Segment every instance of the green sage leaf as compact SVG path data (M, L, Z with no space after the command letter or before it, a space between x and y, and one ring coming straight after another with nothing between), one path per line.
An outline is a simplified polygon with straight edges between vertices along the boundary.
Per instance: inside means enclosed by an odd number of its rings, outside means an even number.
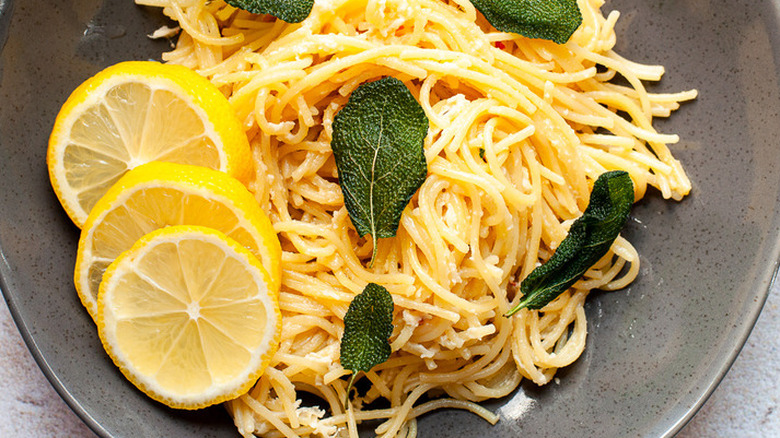
M371 234L374 246L371 265L376 255L377 238L395 237L403 210L427 177L427 166L423 145L429 126L429 121L420 105L401 81L390 76L376 81L363 84L352 93L348 102L334 118L331 146L333 150L345 204L353 224L360 236Z
M577 281L592 266L607 253L627 221L629 213L634 201L634 191L632 181L626 171L612 171L600 175L594 185L588 206L582 216L573 223L568 234L548 261L535 269L522 281L520 291L522 295L521 301L505 315L510 316L523 308L540 309L557 297Z
M358 371L367 372L390 357L391 351L389 340L393 330L392 324L394 303L391 294L382 286L370 282L362 292L354 297L344 318L344 331L340 345L340 362L342 367L353 372L347 391L347 398Z
M299 23L308 17L313 7L314 0L225 0L229 5L252 13L261 14L269 14L286 22L291 23Z
M559 44L565 44L582 22L582 15L576 0L471 0L472 4L483 14L490 24L500 31L516 33L531 38L537 38L549 40Z

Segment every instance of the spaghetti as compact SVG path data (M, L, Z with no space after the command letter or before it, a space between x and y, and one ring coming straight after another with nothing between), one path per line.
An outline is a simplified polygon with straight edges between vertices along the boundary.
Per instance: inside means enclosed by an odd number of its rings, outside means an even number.
M639 200L652 185L665 197L679 200L691 190L685 172L666 146L679 138L654 131L653 117L667 117L683 101L695 98L696 90L673 94L648 94L642 81L659 81L664 67L635 64L614 53L616 12L602 16L602 0L579 0L584 22L565 46L497 31L465 0L317 0L308 19L297 25L235 9L218 0L136 0L139 4L159 6L183 28L175 49L163 55L166 61L191 67L217 85L229 98L251 141L257 175L250 188L271 218L283 246L283 276L280 300L284 321L283 340L271 366L248 394L226 404L244 437L357 436L357 423L382 419L375 432L382 437L415 437L417 417L436 408L468 409L495 424L497 417L476 402L506 396L526 378L540 385L550 382L558 368L572 364L584 350L587 328L583 305L590 289L618 290L633 281L639 268L637 251L620 236L610 252L568 291L539 311L523 310L510 319L502 316L518 298L514 285L550 256L567 234L567 227L586 208L592 183L603 172L616 169L629 171ZM403 81L423 107L431 123L425 146L429 175L404 212L396 238L379 240L376 264L368 270L372 242L357 236L345 209L330 145L333 119L357 85L389 75ZM392 293L395 305L392 357L365 375L371 387L356 397L348 411L343 408L348 373L338 362L344 315L351 300L369 282L381 284ZM320 397L322 407L301 405L302 391ZM620 75L625 85L611 80Z

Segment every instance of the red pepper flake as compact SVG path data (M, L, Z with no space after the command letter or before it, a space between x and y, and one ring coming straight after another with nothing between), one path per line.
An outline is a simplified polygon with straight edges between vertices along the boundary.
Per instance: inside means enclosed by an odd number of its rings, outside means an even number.
M502 50L505 49L506 46L500 41L498 41L494 43L495 47Z

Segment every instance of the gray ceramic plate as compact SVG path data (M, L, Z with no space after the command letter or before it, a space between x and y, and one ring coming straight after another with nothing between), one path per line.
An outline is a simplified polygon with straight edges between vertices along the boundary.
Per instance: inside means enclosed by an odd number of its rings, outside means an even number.
M513 396L487 405L503 417L495 428L468 414L442 411L425 417L420 423L422 437L532 436L537 437L671 436L682 427L720 381L745 341L765 299L778 259L780 156L778 152L780 95L777 67L780 40L777 2L750 0L612 0L607 7L621 10L618 51L634 60L667 65L667 75L655 92L699 88L701 97L658 126L662 131L679 133L683 140L673 150L686 165L695 186L691 197L681 203L665 202L653 195L635 207L628 235L642 253L641 278L626 291L592 295L587 305L590 336L587 349L577 363L559 373L559 382L540 389L526 384ZM131 0L16 0L0 0L0 43L7 37L0 64L0 286L28 347L55 388L79 416L100 435L117 437L160 436L236 436L226 414L219 408L198 412L176 412L149 400L127 383L103 352L88 314L82 309L71 282L78 232L69 222L49 187L45 162L47 138L57 111L71 90L102 67L124 60L158 58L167 42L152 42L145 37L164 21L158 11L135 6Z

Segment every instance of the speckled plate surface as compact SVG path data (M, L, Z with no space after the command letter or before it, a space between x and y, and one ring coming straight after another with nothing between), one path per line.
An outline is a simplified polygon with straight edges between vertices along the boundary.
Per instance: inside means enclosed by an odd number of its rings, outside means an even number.
M776 268L779 251L780 141L778 63L780 13L776 2L752 0L610 0L606 8L620 10L618 51L634 61L665 64L668 73L653 91L674 91L698 87L701 97L656 126L662 131L681 134L682 141L672 149L685 165L695 186L691 197L680 203L665 202L653 194L636 206L627 233L642 254L641 277L626 291L593 294L587 305L590 335L587 349L578 362L559 373L557 382L541 388L526 384L511 397L487 404L502 417L495 428L469 414L447 411L425 416L420 423L420 437L563 437L672 436L692 416L728 370L757 318ZM41 368L64 399L98 435L116 437L189 436L236 437L228 416L219 407L197 412L176 412L151 401L127 383L103 352L89 316L80 305L71 282L78 232L62 211L48 183L45 156L48 135L60 105L81 81L109 64L132 59L158 59L168 42L152 42L145 37L165 21L157 10L135 6L131 0L15 0L0 0L0 46L5 39L0 67L0 286L21 332Z

